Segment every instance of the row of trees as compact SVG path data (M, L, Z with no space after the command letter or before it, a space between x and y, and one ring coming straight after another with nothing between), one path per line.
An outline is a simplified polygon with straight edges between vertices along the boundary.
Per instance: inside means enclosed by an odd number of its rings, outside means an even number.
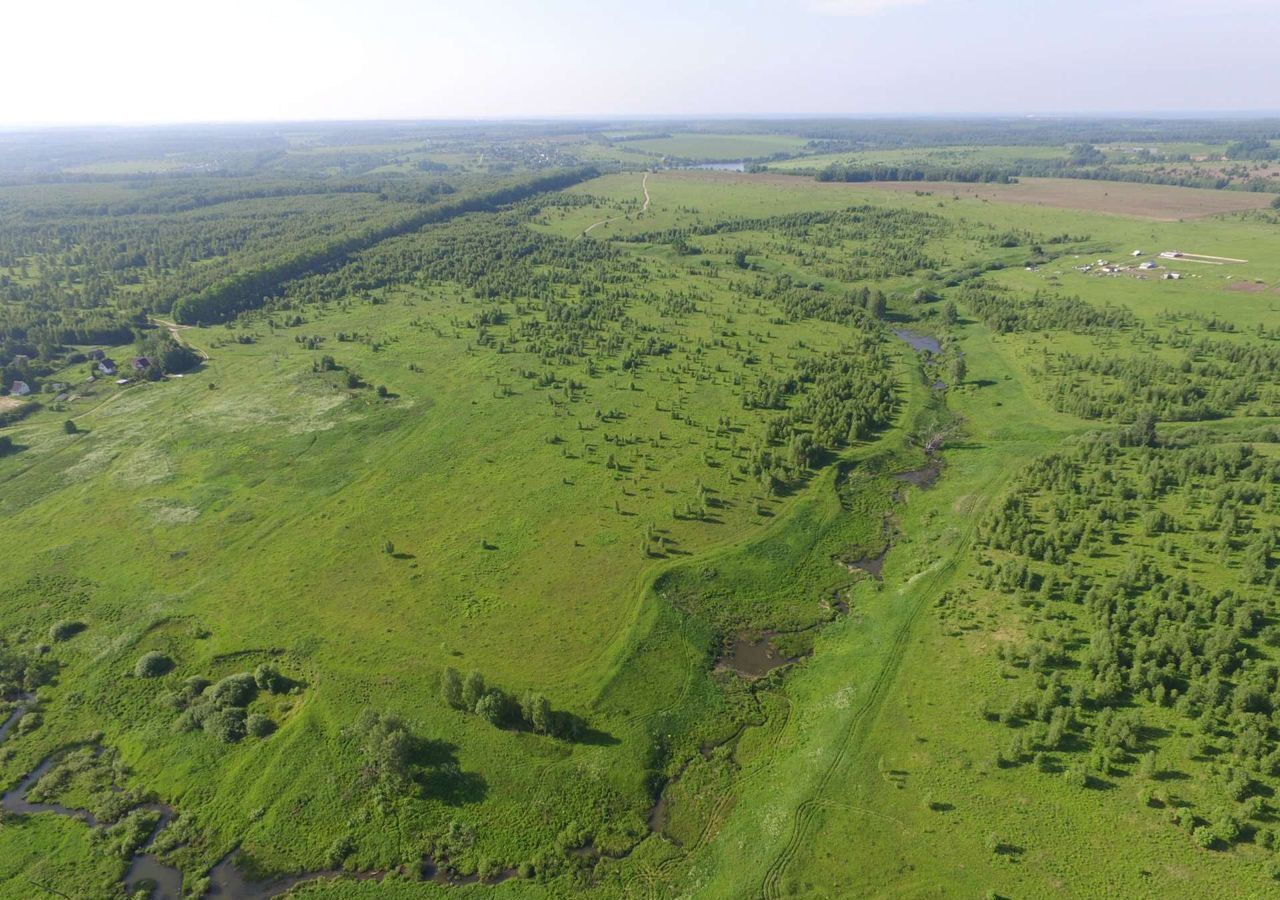
M451 667L446 667L441 678L441 698L449 707L478 715L496 727L527 728L537 733L570 740L577 736L573 716L553 711L546 696L533 691L526 691L518 700L499 688L486 685L483 675L478 671L470 671L465 678Z

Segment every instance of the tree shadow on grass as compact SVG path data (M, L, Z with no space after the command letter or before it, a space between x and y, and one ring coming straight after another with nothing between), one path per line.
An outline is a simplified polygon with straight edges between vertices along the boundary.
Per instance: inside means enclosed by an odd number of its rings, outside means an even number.
M488 784L479 773L462 771L457 759L456 745L443 741L423 739L414 739L408 758L413 765L419 767L415 780L421 788L423 796L433 798L449 806L461 806L483 801L488 795Z
M620 739L602 730L591 727L580 715L566 711L559 711L554 714L557 720L557 730L566 742L594 746L612 746L620 744Z

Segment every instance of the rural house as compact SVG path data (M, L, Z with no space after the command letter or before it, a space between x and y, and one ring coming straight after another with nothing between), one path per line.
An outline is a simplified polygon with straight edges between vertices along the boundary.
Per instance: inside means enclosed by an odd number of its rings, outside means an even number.
M104 350L99 349L94 349L89 351L88 356L91 360L98 361L104 360L106 358Z
M105 375L114 375L116 372L116 366L113 360L109 358L105 358L99 362L97 367L100 372Z
M136 371L141 371L151 367L152 363L148 357L140 356L133 359L131 364L133 369Z
M31 388L25 381L15 380L12 385L11 390L11 394L15 396L25 396L31 394Z

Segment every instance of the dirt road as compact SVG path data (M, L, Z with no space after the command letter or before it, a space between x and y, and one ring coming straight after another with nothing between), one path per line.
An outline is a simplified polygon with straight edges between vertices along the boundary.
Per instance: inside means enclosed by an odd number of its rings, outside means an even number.
M596 228L627 217L624 215L603 219L588 226L582 233L584 237ZM644 200L640 213L647 212L650 205L650 196L647 187L648 172L646 172L642 180L642 188Z

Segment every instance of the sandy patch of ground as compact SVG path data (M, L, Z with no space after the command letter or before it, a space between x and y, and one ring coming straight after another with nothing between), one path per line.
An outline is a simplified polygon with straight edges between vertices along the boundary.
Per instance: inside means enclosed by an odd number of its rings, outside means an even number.
M150 448L139 448L125 456L115 474L117 479L127 487L136 487L163 482L173 478L174 468L171 458L164 452Z
M1241 280L1233 280L1228 285L1228 290L1250 293L1260 293L1267 290L1267 285L1261 282Z
M119 455L119 451L115 445L109 445L92 450L87 453L78 461L64 470L62 476L70 483L76 483L82 481L107 469L115 458Z
M239 431L269 427L281 429L290 434L301 434L333 429L342 418L333 414L350 399L345 392L313 389L303 385L286 393L268 395L264 393L249 397L228 392L216 401L203 405L197 415L202 422L224 430Z
M148 500L141 505L150 513L157 524L164 525L171 525L188 524L196 520L200 514L199 509L180 504L175 501L157 500Z
M0 397L0 414L21 406L24 401L20 398L11 396Z

